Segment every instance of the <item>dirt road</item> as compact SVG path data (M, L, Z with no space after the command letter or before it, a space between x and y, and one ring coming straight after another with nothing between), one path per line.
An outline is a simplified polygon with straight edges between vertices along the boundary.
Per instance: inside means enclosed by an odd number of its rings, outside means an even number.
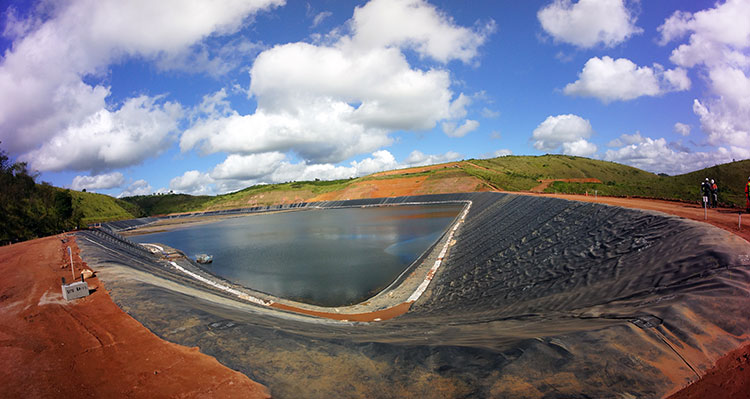
M3 365L0 369L0 398L25 397L215 397L260 398L269 397L267 389L239 372L228 369L209 356L200 353L198 348L189 348L167 342L159 338L115 305L97 278L88 279L89 287L95 291L88 297L68 302L61 296L61 277L72 279L66 248L74 248L74 265L78 272L84 265L78 255L74 237L53 236L0 248L0 355Z

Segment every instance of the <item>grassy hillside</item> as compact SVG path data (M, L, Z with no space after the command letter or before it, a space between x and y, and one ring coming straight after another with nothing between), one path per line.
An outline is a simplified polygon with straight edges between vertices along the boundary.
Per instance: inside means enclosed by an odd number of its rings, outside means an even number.
M719 202L724 206L744 208L745 204L744 186L750 173L750 160L745 160L719 165L698 171L675 176L656 175L633 168L635 172L615 167L611 170L603 170L607 166L602 163L603 172L592 171L581 177L596 177L603 183L586 183L554 182L544 192L581 193L592 193L596 190L599 195L616 196L635 196L649 198L675 200L690 202L699 202L701 197L700 190L700 183L706 178L714 179L719 187ZM624 169L629 167L618 165ZM600 177L609 175L613 177ZM566 176L554 178L566 178Z
M2 152L2 187L0 202L6 226L0 235L3 241L24 240L91 223L173 213L313 201L490 190L581 193L597 191L598 195L639 197L699 202L699 183L706 177L715 179L720 189L720 201L723 205L744 208L744 186L750 173L750 160L729 163L678 176L657 175L625 165L579 157L559 155L529 156L509 156L490 159L470 160L383 172L359 178L329 181L309 181L253 186L231 193L215 196L194 196L183 194L140 196L118 199L106 195L73 191L36 183L23 164L12 164Z
M540 180L549 179L572 179L593 178L610 185L623 185L630 186L641 181L654 179L659 176L629 166L586 158L561 155L545 155L543 156L508 156L497 158L481 160L470 160L462 163L462 167L467 171L489 182L500 189L510 191L520 191L529 190L538 185Z
M73 200L73 208L82 215L81 221L82 225L107 221L129 219L142 216L143 212L135 205L103 194L76 191L70 190Z
M140 215L145 216L162 215L172 213L188 212L204 208L206 203L213 197L207 196L193 196L185 194L162 194L160 195L153 195L125 197L118 201L123 202L137 211Z
M223 209L284 203L385 196L411 195L483 190L526 191L538 188L543 181L571 179L589 179L597 182L552 181L543 192L582 193L587 192L610 196L633 196L694 202L699 200L699 182L706 177L716 179L720 189L720 202L727 206L744 207L743 184L750 173L750 160L736 162L678 176L657 175L626 165L580 157L560 155L508 156L490 159L472 160L383 172L355 179L327 181L308 181L254 186L232 193L211 197L193 197L186 195L172 195L133 197L124 199L134 204L146 215L205 210Z

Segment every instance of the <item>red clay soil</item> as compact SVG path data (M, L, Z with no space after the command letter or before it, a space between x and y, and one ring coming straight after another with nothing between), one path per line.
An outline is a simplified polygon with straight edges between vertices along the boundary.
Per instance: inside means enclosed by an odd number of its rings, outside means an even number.
M714 399L735 398L750 398L750 345L737 349L727 354L716 362L716 365L710 370L698 381L690 385L669 397L668 399L701 399L710 398Z
M488 186L484 181L469 175L461 175L432 178L425 176L398 177L382 180L368 180L354 183L340 191L325 193L310 199L309 202L320 201L347 200L353 199L374 198L451 193L459 192L492 191L492 187Z
M419 173L427 171L443 169L456 168L460 168L461 164L460 162L454 162L448 163L409 168L392 170L376 173L371 176L375 177L402 174L406 174Z
M401 315L407 312L414 302L406 302L384 309L366 313L343 314L330 312L321 312L287 305L279 303L274 303L270 306L280 309L292 312L305 314L328 319L363 322L384 321Z
M53 236L0 248L0 362L0 398L32 397L36 398L125 397L145 398L172 397L211 397L266 398L271 396L266 388L245 376L222 365L213 358L199 352L198 348L189 348L167 342L159 338L116 306L96 276L86 281L94 291L90 296L68 302L61 297L61 278L72 279L66 247L74 249L74 265L78 273L85 264L81 261L73 236L65 243L61 242L62 236Z

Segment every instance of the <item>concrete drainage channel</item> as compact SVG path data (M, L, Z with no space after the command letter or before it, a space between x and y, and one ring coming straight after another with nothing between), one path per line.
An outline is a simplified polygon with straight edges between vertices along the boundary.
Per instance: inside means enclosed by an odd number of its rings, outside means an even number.
M82 231L78 240L84 259L98 271L114 301L144 325L168 341L195 347L269 387L274 397L600 397L659 397L686 384L722 354L747 341L750 324L744 313L750 303L749 243L730 234L706 225L660 214L564 200L493 193L462 194L332 202L323 204L297 204L292 208L393 205L412 202L471 202L451 229L404 277L366 305L385 310L388 294L400 289L399 297L414 300L407 313L375 323L360 323L348 315L338 321L312 317L315 311L341 314L332 309L310 307L307 314L285 312L238 298L236 293L222 291L176 270L141 247L104 231ZM189 272L250 296L246 289L214 277L194 266L175 262ZM261 294L252 296L264 302L285 303ZM124 222L125 229L139 222Z

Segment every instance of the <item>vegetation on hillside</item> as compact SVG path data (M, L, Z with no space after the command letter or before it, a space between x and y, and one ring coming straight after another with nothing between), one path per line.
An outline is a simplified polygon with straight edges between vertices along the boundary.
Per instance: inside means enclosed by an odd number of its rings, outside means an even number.
M0 214L3 220L0 224L0 243L16 242L49 235L75 228L80 224L82 216L80 212L74 209L74 200L70 191L57 188L46 183L39 184L35 182L36 176L28 172L26 163L21 162L11 163L9 157L0 149Z
M208 196L194 196L186 194L160 194L158 195L148 195L134 196L121 198L121 201L133 207L138 216L148 216L163 215L173 213L189 212L202 209L205 205L212 197Z
M167 194L131 197L116 199L106 195L61 189L45 183L37 184L34 176L28 172L24 163L11 163L5 153L0 151L1 166L0 187L0 210L3 220L0 230L0 242L17 241L51 234L91 223L165 214L308 201L321 194L341 192L376 181L381 183L393 179L401 179L398 184L404 185L411 178L422 181L435 182L439 190L450 189L454 178L470 175L500 191L525 191L538 187L543 180L555 180L543 191L566 193L585 193L612 196L629 196L697 202L700 198L699 186L705 177L716 179L719 188L720 203L725 206L744 207L744 186L750 173L750 160L729 163L678 176L658 175L625 165L580 157L561 155L527 156L508 156L490 159L474 159L429 167L411 168L352 179L325 181L320 180L257 185L234 192L216 196L193 196L185 194ZM602 183L558 181L564 179L596 179ZM485 187L482 182L476 189Z
M85 226L89 224L108 221L129 219L142 216L143 212L136 205L102 194L69 190L74 199L74 207L81 216L81 226Z
M582 158L578 158L582 162L576 162L577 171L573 173L562 173L559 169L545 177L540 176L539 179L598 178L603 183L583 183L555 181L544 192L552 192L582 194L586 193L610 196L626 196L694 202L701 202L700 184L705 178L714 179L719 187L719 203L723 206L743 208L745 203L744 186L750 173L750 159L715 166L705 169L677 176L657 175L624 165ZM587 164L599 165L600 169L586 169ZM561 156L544 156L539 158L551 159Z

